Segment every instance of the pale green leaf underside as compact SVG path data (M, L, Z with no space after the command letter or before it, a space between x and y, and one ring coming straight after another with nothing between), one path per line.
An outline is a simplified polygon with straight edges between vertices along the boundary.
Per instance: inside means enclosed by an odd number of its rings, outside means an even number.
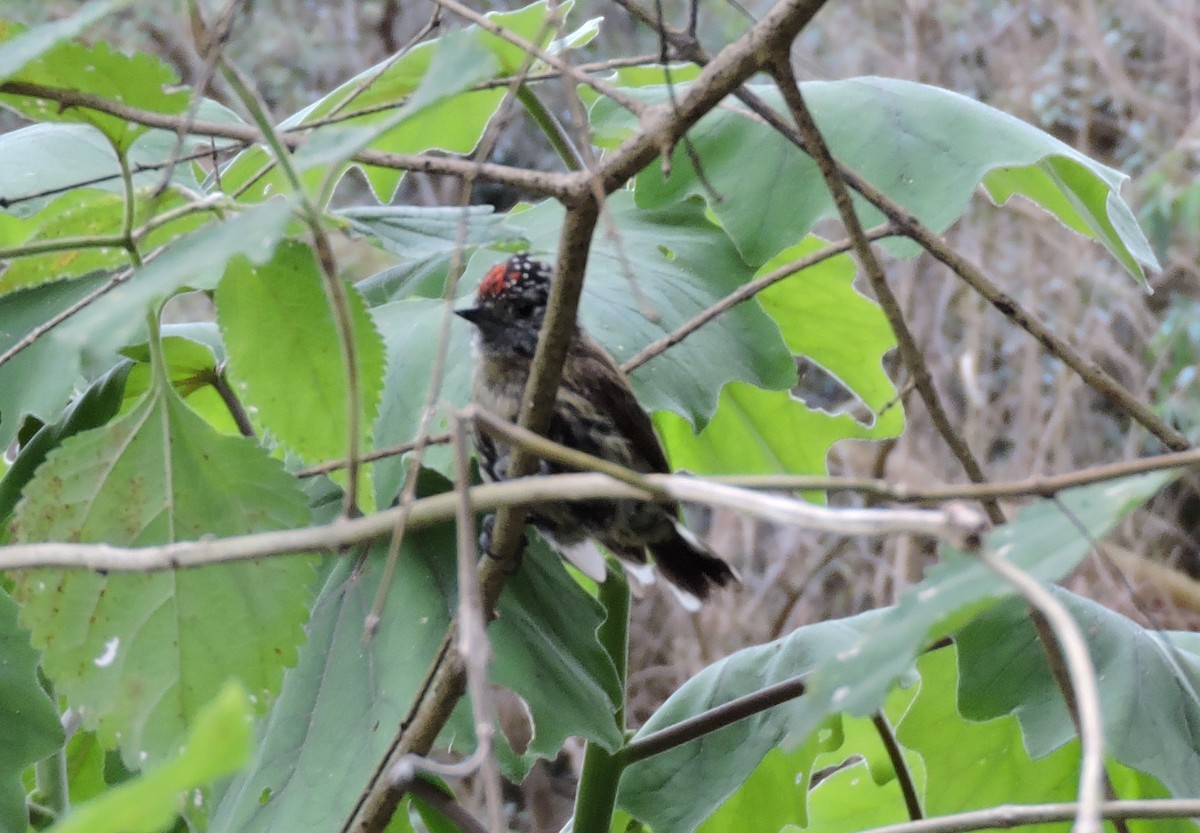
M834 156L940 233L961 215L972 192L981 182L995 199L1003 200L1015 193L1029 197L1072 228L1102 243L1134 277L1143 278L1143 267L1158 268L1156 257L1118 191L1127 176L1092 160L1057 139L1012 116L949 90L895 79L868 77L829 82L811 81L801 85L805 99ZM711 187L723 198L710 205L750 263L761 263L808 233L818 219L835 214L826 186L811 160L768 126L748 116L743 105L733 102L702 119L689 135ZM682 148L675 149L670 178L664 180L659 166L648 166L637 178L638 202L648 207L665 205L690 195L709 196ZM611 147L634 127L628 116L604 99L592 111L602 141ZM665 87L646 87L627 90L645 101L666 102ZM752 88L781 114L786 112L775 87L761 86ZM867 227L883 221L881 214L857 200L860 216ZM889 248L907 256L917 253L913 244L888 243Z

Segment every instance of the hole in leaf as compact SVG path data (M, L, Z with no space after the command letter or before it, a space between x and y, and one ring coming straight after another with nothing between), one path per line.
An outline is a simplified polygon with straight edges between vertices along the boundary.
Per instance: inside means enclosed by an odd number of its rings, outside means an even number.
M513 751L520 755L525 753L534 736L534 726L531 712L526 702L516 693L508 689L493 687L493 699L496 710L498 727Z
M875 422L875 414L854 391L849 388L839 379L818 364L805 357L797 357L798 381L792 392L810 408L833 414L845 413L864 426L870 427Z

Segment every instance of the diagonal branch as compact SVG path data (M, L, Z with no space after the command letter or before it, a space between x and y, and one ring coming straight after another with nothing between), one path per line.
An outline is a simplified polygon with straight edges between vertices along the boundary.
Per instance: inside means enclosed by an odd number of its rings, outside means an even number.
M987 480L981 466L964 438L954 426L935 387L926 362L905 320L898 301L887 282L883 269L866 236L852 203L850 194L826 143L808 109L793 72L787 52L780 52L770 70L805 143L806 150L816 163L836 206L857 258L870 283L895 335L902 360L909 372L934 425L972 482L980 483ZM1003 523L1004 517L997 501L985 500L983 504L993 523Z
M202 135L248 143L262 143L266 137L254 126L200 120L188 122L182 117L158 113L130 106L91 93L18 81L0 82L0 93L30 96L58 103L62 108L81 107L116 116L134 123L171 131L185 130L192 135ZM473 161L447 156L400 154L366 149L352 157L352 161L387 168L461 177L472 176L560 199L572 194L572 185L566 174L532 171L517 167L490 163L479 164ZM308 126L300 126L280 134L280 141L286 148L294 150L304 143Z

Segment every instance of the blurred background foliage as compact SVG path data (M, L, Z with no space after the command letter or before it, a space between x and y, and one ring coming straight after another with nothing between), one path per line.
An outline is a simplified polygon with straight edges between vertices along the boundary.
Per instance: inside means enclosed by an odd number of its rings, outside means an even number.
M1200 436L1196 357L1200 349L1200 183L1200 5L1190 0L908 0L830 2L798 41L793 55L801 81L875 74L924 82L960 92L1024 119L1133 178L1123 196L1135 207L1164 269L1150 278L1151 294L1129 279L1103 249L1016 203L1001 212L981 197L947 236L956 247L1131 390L1157 405L1191 438ZM994 480L1063 472L1162 450L928 256L888 264L890 278L954 419ZM737 647L771 639L803 624L887 604L919 576L933 553L912 540L835 539L718 516L710 523L710 541L739 565L747 587L692 616L655 592L636 605L631 654L630 720L635 726L689 676ZM430 4L390 0L247 0L226 52L255 82L275 117L280 120L403 46L430 19ZM1067 585L1156 628L1193 628L1200 624L1199 498L1194 477L1185 478L1127 523L1117 544L1093 555ZM843 443L833 451L832 471L875 475L920 486L964 480L915 398L908 396L908 431L894 444ZM172 63L189 86L201 73L185 4L138 3L88 35L123 49L150 51ZM573 59L575 63L659 52L656 37L612 2L580 0L571 21L605 17L600 36ZM570 803L572 767L566 758L531 775L516 803L532 828L545 830ZM699 36L715 51L770 5L763 0L703 0L699 5ZM506 163L558 169L554 154L518 111L504 128L493 157ZM68 14L76 4L70 0L6 0L4 15L32 24ZM450 199L454 190L435 177L409 174L396 201L434 206ZM797 394L822 407L839 408L838 384L808 367ZM346 270L366 276L387 263L381 252L348 241L338 253ZM506 209L522 196L482 184L474 198ZM662 0L665 21L685 26L689 3ZM350 178L338 196L343 203L369 203L366 189ZM520 2L475 2L481 10L518 7ZM210 19L220 4L206 0L199 5ZM231 105L220 83L208 95ZM12 117L0 114L0 131L17 125Z

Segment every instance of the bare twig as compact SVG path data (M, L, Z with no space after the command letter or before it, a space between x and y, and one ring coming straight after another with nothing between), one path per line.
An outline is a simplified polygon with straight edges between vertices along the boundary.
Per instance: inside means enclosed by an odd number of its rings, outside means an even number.
M499 773L492 750L494 727L494 710L488 684L488 671L491 651L486 629L478 578L475 518L470 498L470 461L466 419L457 414L453 419L452 436L455 470L457 567L459 601L457 620L458 648L466 672L467 690L474 718L477 749L483 756L480 765L486 804L492 833L502 833L503 828Z
M561 199L575 192L566 174L532 171L517 167L488 163L478 165L473 161L447 156L389 153L367 149L353 155L353 161L380 167L461 177L469 174L487 180ZM85 92L10 80L0 84L0 92L34 97L56 102L63 107L82 107L113 115L134 123L174 131L185 125L191 134L231 139L248 143L264 142L264 134L254 126L219 122L195 121L188 124L179 116L168 115L133 107ZM304 128L297 127L280 134L280 140L286 148L295 149L305 141Z
M556 70L564 77L569 77L577 83L592 87L597 92L633 113L638 114L644 109L644 105L627 95L619 89L598 78L593 77L579 70L556 55L551 54L534 43L528 41L496 23L482 14L455 0L434 0L437 4L458 16L470 21L489 32L517 46L528 56L534 56Z
M924 818L917 790L910 770L904 757L903 752L895 736L892 726L883 712L879 711L872 715L872 722L889 757L903 796L910 819L915 820Z
M646 475L647 489L640 489L596 472L522 478L472 487L469 494L476 513L523 508L549 502L615 498L688 502L727 508L755 517L845 535L892 535L901 533L931 536L969 550L980 532L980 516L953 503L944 510L842 509L816 506L806 501L773 494L762 494L685 475ZM338 520L325 525L142 547L128 547L67 542L12 544L0 547L0 570L46 567L70 567L118 572L147 572L190 568L210 564L312 552L335 551L384 538L391 532L403 508L395 507L363 517ZM423 528L455 517L457 496L451 491L414 501L408 509L409 529ZM485 611L490 612L502 581L494 575L495 569L512 570L512 564L489 558L480 571Z
M925 819L869 829L863 833L965 833L969 831L1067 821L1077 818L1079 811L1079 803L1055 803L1035 805L1006 805L952 815ZM1200 799L1142 799L1102 802L1098 808L1100 816L1106 820L1187 818L1200 815Z
M895 335L902 360L911 376L934 425L972 482L984 482L986 478L978 461L966 442L952 422L935 387L926 362L905 320L898 301L887 282L882 266L872 250L853 206L849 192L826 143L808 109L791 67L787 51L780 51L773 65L772 72L778 87L804 141L806 150L816 163L826 183L854 249L855 254L870 283ZM1005 516L995 500L984 500L983 505L993 523L1002 523Z
M346 288L338 272L337 264L327 235L323 227L321 209L310 198L266 110L266 106L252 86L232 62L221 57L226 77L261 131L275 161L281 168L298 198L313 241L323 286L336 332L346 389L346 480L343 497L343 514L347 517L357 514L362 426L363 400L355 329Z
M407 789L411 794L425 802L452 822L463 833L489 833L488 829L477 820L460 804L448 796L438 788L419 778L408 784Z
M850 250L852 245L849 239L830 244L821 250L746 283L740 286L724 298L708 307L670 333L650 343L621 366L628 373L673 346L681 342L697 330L733 307L753 297L765 289L797 273ZM891 236L895 233L890 225L883 225L866 232L867 239L872 241Z
M1062 653L1070 680L1069 691L1073 692L1081 745L1081 758L1077 812L1074 830L1080 833L1099 833L1106 776L1104 765L1104 733L1098 683L1086 642L1078 625L1065 607L1048 588L1004 558L1004 552L985 548L980 552L983 562L1017 589L1029 605L1045 618Z
M363 455L359 458L361 463L367 463L394 456L398 456L414 450L418 442L414 440L399 445L378 449ZM345 467L347 462L343 459L322 462L296 471L295 476L305 478L328 473ZM429 436L425 441L427 445L442 445L450 443L450 433Z
M806 692L806 686L802 676L771 685L713 708L673 725L632 741L620 753L623 763L630 764L661 753L708 734L716 730L801 696Z

